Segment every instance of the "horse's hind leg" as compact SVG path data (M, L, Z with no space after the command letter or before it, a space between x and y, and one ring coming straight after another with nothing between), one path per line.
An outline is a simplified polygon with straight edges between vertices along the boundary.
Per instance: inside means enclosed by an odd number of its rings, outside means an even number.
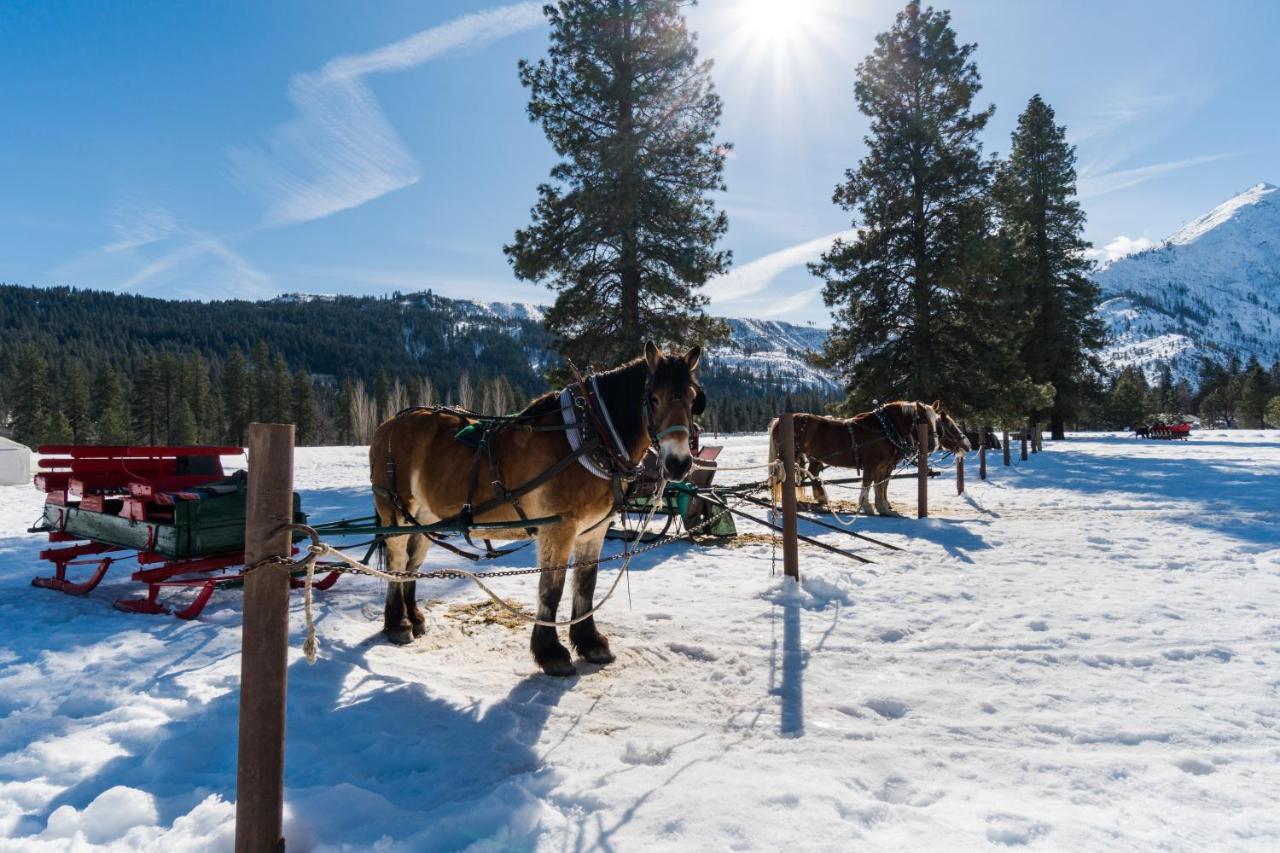
M404 607L412 628L412 636L416 638L425 634L425 617L418 605L416 594L416 580L401 585ZM430 541L425 534L414 534L409 537L407 569L408 573L416 573L424 562L429 548Z
M598 566L594 564L599 557L607 528L603 525L598 531L594 531L578 540L573 549L574 569L574 588L572 614L575 619L592 609L596 584ZM615 658L610 649L608 641L598 630L593 615L571 626L569 632L572 645L583 658L592 663L605 664L613 662Z
M412 584L388 582L387 589L383 632L392 643L402 645L410 643L415 635L413 624L410 617L410 602L414 602L413 593L410 589ZM387 536L385 542L388 570L395 575L409 571L410 555L410 539L415 538L408 535ZM412 606L416 611L416 601Z
M562 523L545 528L538 534L538 554L540 567L561 566L553 571L544 571L540 573L538 619L554 623L563 590L566 572L565 566L570 556L576 532L570 524ZM556 627L535 624L531 638L531 650L535 660L546 674L563 677L577 674L568 649L560 643Z

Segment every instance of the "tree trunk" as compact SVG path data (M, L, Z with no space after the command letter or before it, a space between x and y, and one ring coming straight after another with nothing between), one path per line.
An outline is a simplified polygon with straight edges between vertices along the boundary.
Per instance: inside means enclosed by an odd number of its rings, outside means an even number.
M1057 411L1051 413L1050 421L1051 427L1051 440L1063 440L1065 437L1065 419L1063 414Z

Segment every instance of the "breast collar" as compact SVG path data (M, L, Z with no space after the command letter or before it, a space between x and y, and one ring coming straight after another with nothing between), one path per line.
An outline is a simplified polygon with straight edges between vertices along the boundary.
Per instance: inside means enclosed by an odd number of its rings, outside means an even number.
M566 427L565 433L571 449L576 453L582 445L596 439L594 448L578 456L579 463L594 476L604 480L623 479L634 479L639 474L639 465L610 474L610 469L620 467L620 460L629 459L629 454L616 430L607 407L603 405L596 405L597 419L603 422L603 430L596 424L587 408L590 404L587 398L588 394L597 401L602 400L595 377L591 376L584 384L589 383L589 391L580 384L567 385L561 392L559 400L562 414Z

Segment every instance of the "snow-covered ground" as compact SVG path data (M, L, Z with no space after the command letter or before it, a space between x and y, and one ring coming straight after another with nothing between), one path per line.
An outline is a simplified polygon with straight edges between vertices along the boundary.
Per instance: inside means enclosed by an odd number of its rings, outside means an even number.
M1277 849L1280 842L1280 594L1280 433L1204 433L1186 444L1078 436L1010 469L995 463L983 484L970 457L968 494L958 499L948 478L933 483L934 519L858 519L856 528L906 547L905 553L859 546L876 564L867 567L802 545L800 589L771 576L771 548L758 536L729 546L674 545L639 558L629 587L603 611L618 661L562 681L539 675L527 653L528 632L490 619L481 593L457 581L418 585L429 611L429 633L409 648L379 640L382 590L376 581L348 577L318 599L321 660L308 667L296 651L302 599L295 596L287 755L287 830L291 850L476 850L963 849L1025 845L1041 849ZM24 534L41 498L30 488L0 488L0 850L220 850L232 843L240 594L221 592L198 622L118 613L110 602L136 591L123 569L83 600L31 587L41 538ZM363 513L368 505L362 449L299 450L296 478L307 508L319 520ZM763 462L763 436L729 438L726 466ZM503 594L531 603L533 579L502 581ZM915 485L897 482L890 494L906 510ZM852 541L805 525L803 531L843 546ZM528 551L502 562L530 565Z

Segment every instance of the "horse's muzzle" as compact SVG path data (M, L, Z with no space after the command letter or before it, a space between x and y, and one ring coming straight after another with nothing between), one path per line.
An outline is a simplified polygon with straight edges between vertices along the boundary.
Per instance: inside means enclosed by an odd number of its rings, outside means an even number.
M692 456L687 453L678 455L674 453L663 453L661 460L661 467L664 478L670 481L682 481L692 468L693 460Z

